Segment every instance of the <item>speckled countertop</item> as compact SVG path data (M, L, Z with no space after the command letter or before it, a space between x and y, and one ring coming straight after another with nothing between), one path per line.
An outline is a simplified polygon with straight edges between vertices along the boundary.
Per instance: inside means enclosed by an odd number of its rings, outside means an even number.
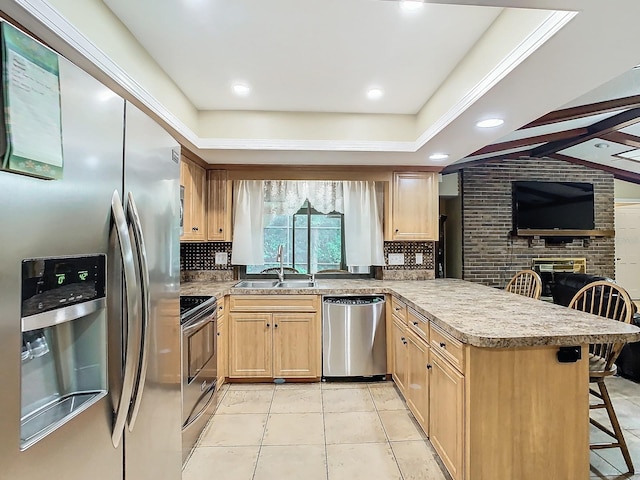
M316 288L292 289L258 289L232 288L237 281L227 282L215 282L199 281L181 284L181 295L213 295L219 298L228 294L362 294L386 293L393 294L457 339L464 343L480 347L502 348L544 345L574 345L612 341L640 341L640 328L605 319L540 300L534 300L490 287L454 279L438 279L422 281L336 280L318 280Z

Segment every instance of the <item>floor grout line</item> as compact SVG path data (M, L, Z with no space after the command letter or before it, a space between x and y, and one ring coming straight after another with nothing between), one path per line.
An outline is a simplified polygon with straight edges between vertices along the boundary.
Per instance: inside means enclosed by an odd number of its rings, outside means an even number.
M329 472L328 457L327 440L326 423L325 418L324 391L321 383L320 395L321 393L321 405L322 415L323 429L324 441L325 463L325 479L329 480Z
M390 438L388 434L381 416L380 415L380 411L373 397L370 387L368 385L368 391L372 401L374 408L379 420L387 441L387 445L392 454L393 459L398 469L399 474L401 479L404 480L404 475L398 461L394 450L393 449Z
M269 407L266 418L263 432L258 450L258 455L257 455L253 473L251 477L252 480L255 480L255 476L257 471L257 467L259 462L265 436L271 413L271 409L273 405L274 398L276 389L274 384L272 392L271 399Z

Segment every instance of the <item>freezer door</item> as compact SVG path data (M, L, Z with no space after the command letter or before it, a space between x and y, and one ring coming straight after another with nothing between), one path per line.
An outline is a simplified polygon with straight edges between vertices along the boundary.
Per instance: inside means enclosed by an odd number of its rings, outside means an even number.
M181 476L181 353L179 315L179 219L180 213L179 192L179 146L176 141L142 111L127 102L125 127L125 186L126 208L131 226L131 236L138 245L138 269L142 271L140 280L144 295L142 306L145 314L141 323L133 328L140 328L140 350L146 357L142 357L125 435L125 479L179 480ZM137 220L142 232L134 231ZM145 280L144 263L149 269Z
M122 450L113 447L111 440L112 422L112 407L109 395L103 398L25 450L20 452L21 394L21 377L25 382L25 392L47 387L55 396L56 384L68 383L60 363L52 362L51 374L39 376L28 358L21 363L20 291L21 281L21 260L31 258L107 254L111 212L111 198L114 190L121 190L124 101L94 79L64 59L60 58L60 77L64 166L63 179L48 181L0 171L0 246L0 366L0 478L39 480L62 478L66 480L122 480ZM102 337L96 344L106 348L106 310L102 308L93 314L91 334ZM93 365L85 371L93 370L106 379L106 365ZM75 352L86 357L92 352ZM49 353L36 360L44 360Z

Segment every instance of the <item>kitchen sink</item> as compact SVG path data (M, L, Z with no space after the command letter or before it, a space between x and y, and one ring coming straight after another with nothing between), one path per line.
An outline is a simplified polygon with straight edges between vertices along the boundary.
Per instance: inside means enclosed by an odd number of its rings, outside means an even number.
M244 280L233 286L237 288L266 289L279 288L314 288L317 282L305 279L299 280L287 280L280 282L277 280Z
M311 288L316 286L316 282L308 280L287 280L278 283L277 288Z
M233 286L236 288L250 288L257 289L270 288L274 288L279 284L278 280L243 280Z

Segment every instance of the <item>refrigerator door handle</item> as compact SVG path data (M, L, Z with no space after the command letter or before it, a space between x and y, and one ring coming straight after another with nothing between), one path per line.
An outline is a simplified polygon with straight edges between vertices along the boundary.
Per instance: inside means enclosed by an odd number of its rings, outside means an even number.
M133 194L129 191L127 205L127 215L131 223L138 259L138 263L142 285L142 322L140 326L140 357L138 363L137 380L133 391L132 404L129 414L128 423L129 432L133 430L140 406L147 373L148 357L148 338L150 313L149 276L148 264L145 243L140 219Z
M124 367L124 373L120 398L118 403L113 426L112 439L114 447L118 447L123 435L133 391L138 355L133 355L136 333L131 327L132 317L137 316L139 311L138 300L138 289L132 246L125 214L117 189L112 196L112 228L115 228L122 258L126 299L127 334Z

